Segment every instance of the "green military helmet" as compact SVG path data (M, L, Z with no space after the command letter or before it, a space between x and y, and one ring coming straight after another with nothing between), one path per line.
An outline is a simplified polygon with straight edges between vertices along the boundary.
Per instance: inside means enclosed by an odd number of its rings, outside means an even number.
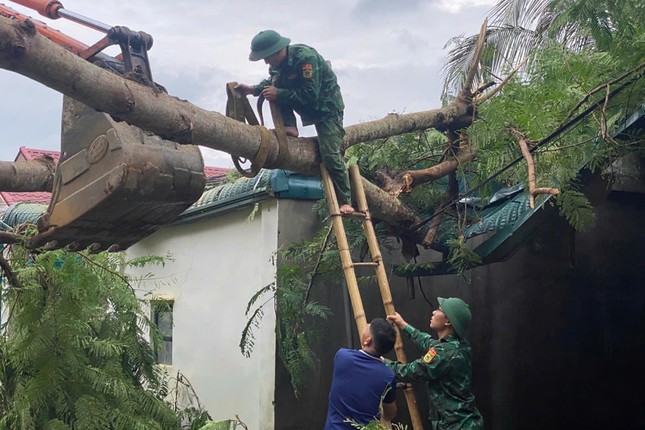
M456 334L460 337L464 339L472 318L472 315L469 306L462 299L456 298L447 298L437 297L439 305L450 321Z
M257 61L265 58L279 51L289 45L291 39L280 36L280 34L273 30L260 31L252 40L251 45L251 52L249 56L249 61Z

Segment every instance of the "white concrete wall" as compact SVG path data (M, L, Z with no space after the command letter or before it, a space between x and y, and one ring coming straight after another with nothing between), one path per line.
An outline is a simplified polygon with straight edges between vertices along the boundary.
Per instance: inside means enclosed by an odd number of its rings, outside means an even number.
M129 256L172 254L174 259L163 268L154 268L155 277L166 285L148 283L146 289L160 295L174 296L173 363L169 370L170 375L180 372L187 377L195 389L201 402L214 419L234 418L236 414L252 429L274 429L275 349L275 315L272 301L266 306L261 327L256 332L255 350L249 359L241 354L238 344L246 319L244 314L248 301L257 290L274 281L275 273L272 256L277 247L277 200L264 201L254 220L246 221L252 207L189 224L164 228L129 249ZM164 282L172 278L173 282Z

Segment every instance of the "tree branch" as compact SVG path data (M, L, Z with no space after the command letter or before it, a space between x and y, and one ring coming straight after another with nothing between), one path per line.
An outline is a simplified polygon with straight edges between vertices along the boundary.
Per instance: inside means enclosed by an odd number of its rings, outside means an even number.
M528 60L529 57L525 57L525 59L521 61L519 65L511 71L511 73L492 91L488 93L482 95L475 98L474 102L477 106L482 103L491 98L501 90L519 70Z
M587 93L587 95L575 105L575 106L564 119L563 124L567 122L578 109L593 95L603 90L608 89L608 87L619 82L644 68L645 68L645 62L638 65L619 77L615 79L605 82L599 85Z
M516 130L511 130L519 139L519 144L522 154L526 160L527 164L528 172L529 198L529 204L530 208L535 208L535 197L540 194L559 194L559 190L552 188L536 188L535 169L534 161L525 136Z
M14 244L23 242L25 238L22 235L10 232L4 231L0 231L0 243L7 244Z
M15 288L21 288L22 286L20 282L13 271L10 265L0 252L0 267L4 273L6 277L9 284L10 285Z
M472 62L470 65L464 85L458 97L460 99L468 104L472 102L472 90L473 81L479 66L481 54L486 40L487 26L487 19L485 19L481 26L478 39Z
M443 177L453 172L461 165L471 162L474 158L476 153L475 149L469 146L463 146L458 153L451 158L429 168L412 171L401 172L389 177L385 180L383 189L395 198L401 194L410 192L415 187L422 184L428 183ZM384 172L380 172L381 176L385 177L388 175Z
M430 226L424 237L422 244L425 248L430 248L435 239L442 220L442 215L448 205L450 205L459 191L459 187L456 174L456 168L448 173L449 183L441 203L434 212ZM455 151L460 151L459 145L457 145L458 136L453 132L448 133L449 141L446 150L454 155Z

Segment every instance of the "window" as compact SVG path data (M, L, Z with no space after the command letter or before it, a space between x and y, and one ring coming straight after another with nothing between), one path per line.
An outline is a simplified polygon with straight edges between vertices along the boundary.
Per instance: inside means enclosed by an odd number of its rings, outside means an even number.
M155 346L158 363L166 365L172 365L173 315L173 308L174 302L166 300L152 301L152 321L158 329L159 336L154 340L158 342Z

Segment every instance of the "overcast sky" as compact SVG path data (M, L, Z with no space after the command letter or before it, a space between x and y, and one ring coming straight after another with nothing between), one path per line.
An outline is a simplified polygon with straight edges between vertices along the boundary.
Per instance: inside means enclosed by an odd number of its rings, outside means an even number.
M248 62L250 39L261 30L274 29L295 43L309 44L333 64L345 101L345 126L380 118L390 112L409 113L440 107L441 71L447 52L443 47L452 36L478 34L483 19L496 0L275 0L271 1L249 0L106 0L99 2L83 0L61 0L66 9L112 26L123 25L152 35L155 43L149 53L153 78L173 95L206 109L224 113L226 100L225 83L232 81L255 84L267 76L267 66L262 62ZM13 161L20 147L59 150L62 95L22 76L0 69L0 87L2 91L0 106L0 122L2 133L0 160ZM50 20L9 1L0 0L6 5L92 46L103 34L63 19ZM202 148L206 165L232 167L229 154ZM301 135L314 135L313 126L301 129Z

